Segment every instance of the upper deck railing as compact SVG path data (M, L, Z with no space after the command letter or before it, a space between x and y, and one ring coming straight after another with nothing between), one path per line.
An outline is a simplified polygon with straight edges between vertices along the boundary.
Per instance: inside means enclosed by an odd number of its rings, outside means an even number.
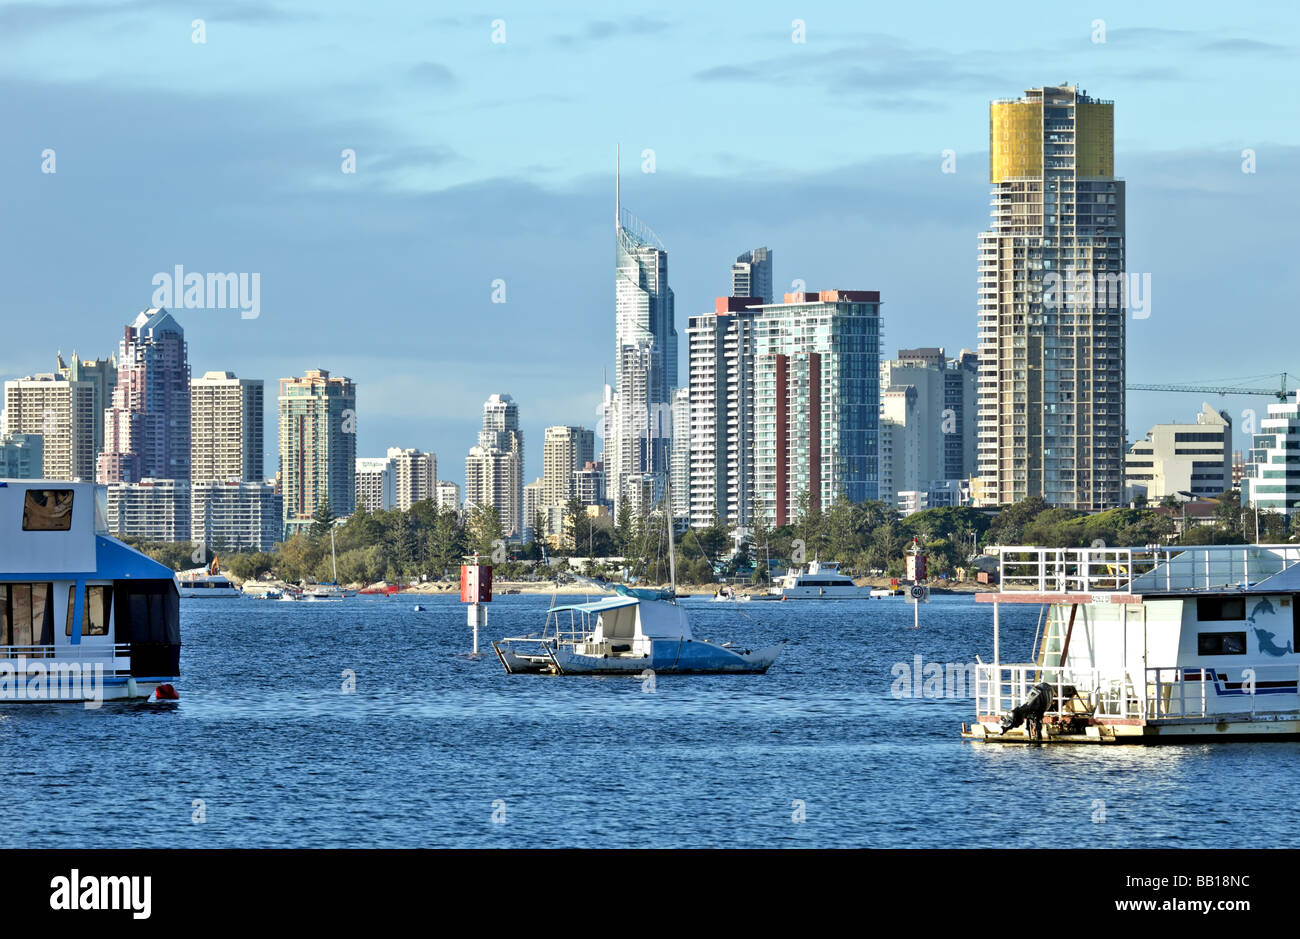
M1044 594L1149 593L1246 589L1300 561L1300 545L1210 545L1206 546L1157 546L1118 548L1103 547L1079 549L1018 546L992 548L998 555L1000 591L1007 593L1028 592Z

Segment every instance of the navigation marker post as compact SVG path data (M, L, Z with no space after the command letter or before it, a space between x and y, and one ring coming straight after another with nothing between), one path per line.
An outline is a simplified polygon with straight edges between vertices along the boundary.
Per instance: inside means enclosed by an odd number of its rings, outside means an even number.
M479 564L479 556L476 552L472 557L467 557L460 570L461 602L468 604L468 623L473 629L473 655L479 655L479 628L487 626L488 616L486 604L492 601L492 565Z
M914 610L914 628L919 628L919 606L921 602L929 602L930 589L924 582L927 578L926 564L927 558L915 537L906 557L906 572L907 578L912 584L909 590L909 598Z

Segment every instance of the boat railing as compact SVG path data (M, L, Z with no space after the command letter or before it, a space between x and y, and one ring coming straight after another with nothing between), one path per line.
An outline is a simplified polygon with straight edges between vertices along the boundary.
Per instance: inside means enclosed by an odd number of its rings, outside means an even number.
M546 639L555 639L563 643L578 643L587 639L594 630L595 624L591 613L572 609L562 609L549 611L547 628L544 633Z
M976 667L976 714L983 717L1004 715L1023 704L1036 684L1045 682L1052 687L1053 702L1045 714L1061 722L1078 718L1100 718L1112 720L1131 720L1144 718L1146 702L1132 676L1094 669L1047 667L1034 663L1001 664L979 663Z
M1058 548L1027 546L1006 546L989 549L997 553L1001 592L1030 592L1040 594L1146 593L1245 588L1300 562L1300 545L1207 545L1203 546L1177 546Z
M1242 711L1296 710L1300 680L1300 666L1268 663L1234 666L1228 669L1194 666L1148 668L1146 687L1147 711L1151 719L1203 718L1209 715Z
M106 674L129 673L129 667L118 669L115 664L118 659L129 659L132 650L129 644L100 645L85 644L80 645L56 646L52 644L29 644L25 645L0 645L0 661L18 663L16 670L23 671L27 662L41 661L47 664L103 664Z

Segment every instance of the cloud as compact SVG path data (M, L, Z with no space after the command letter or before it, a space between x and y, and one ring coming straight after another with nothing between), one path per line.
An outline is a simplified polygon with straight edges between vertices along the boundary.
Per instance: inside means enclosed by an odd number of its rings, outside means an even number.
M553 42L565 46L586 42L602 41L621 36L644 36L662 33L672 27L668 21L643 15L635 15L619 20L597 20L588 22L576 33L561 34L554 37Z
M427 61L416 65L409 69L407 74L411 79L420 84L443 88L453 87L457 82L453 72L443 64L431 61Z

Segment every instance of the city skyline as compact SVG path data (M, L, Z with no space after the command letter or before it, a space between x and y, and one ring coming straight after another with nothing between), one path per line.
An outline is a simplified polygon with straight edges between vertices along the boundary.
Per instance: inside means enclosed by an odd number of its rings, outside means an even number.
M898 11L873 34L850 28L847 10L815 5L806 14L807 42L793 43L788 13L760 3L754 16L706 37L690 20L633 12L613 21L576 16L566 25L506 9L507 43L493 46L489 18L416 19L394 54L394 101L372 120L355 92L323 123L291 69L317 54L290 42L283 71L256 76L286 94L280 110L252 98L246 79L230 78L206 92L215 122L176 122L139 174L140 152L109 125L136 126L150 113L176 113L176 102L156 90L136 96L134 74L115 63L139 43L146 69L179 73L177 92L219 67L242 62L289 29L310 32L341 16L337 8L283 5L280 18L251 29L229 6L213 9L205 45L191 43L188 25L110 7L95 23L104 31L119 21L140 25L110 57L29 12L7 24L0 78L46 106L20 109L0 100L16 145L0 156L15 228L27 233L0 258L8 289L0 301L12 332L0 358L0 378L13 379L41 370L55 349L101 358L113 352L115 324L150 306L154 274L174 269L261 273L261 314L168 308L187 330L194 374L223 369L269 381L317 367L352 376L359 389L358 453L377 456L393 445L429 450L453 461L476 432L475 407L502 383L482 374L484 361L509 371L508 391L525 404L529 437L554 424L597 424L602 373L614 374L608 339L608 144L624 145L627 189L670 251L679 321L728 293L727 268L741 252L763 244L779 255L778 296L798 277L810 285L870 284L888 298L886 350L933 345L975 348L970 240L987 222L987 102L1045 82L1070 79L1124 103L1116 119L1116 174L1129 180L1129 263L1154 275L1154 315L1129 324L1129 380L1212 380L1295 369L1242 344L1208 357L1203 336L1227 321L1279 311L1298 286L1279 238L1300 160L1289 101L1266 109L1253 92L1294 44L1295 28L1260 11L1242 13L1225 29L1202 7L1178 30L1161 25L1172 4L1133 13L1105 3L1087 17L1054 9L1023 29L1012 67L987 68L976 50L993 43L997 27L964 10L913 32L914 14ZM594 64L669 44L681 49L681 67L665 77L677 115L612 110L609 93L564 72L519 105L501 94L540 49L580 49ZM718 107L761 65L774 114L796 99L809 119L828 126L869 117L871 134L826 134L817 148L731 130L740 117ZM1130 394L1126 439L1138 439L1153 423L1188 419L1201 403L1185 395ZM412 98L430 92L467 124L456 140L441 139L433 121L418 141L393 126L398 113L427 114ZM277 130L254 155L215 146L209 124ZM853 72L838 93L827 65L867 49L896 85ZM579 116L588 128L572 138L550 131L522 153L500 144L522 130ZM1225 270L1260 271L1233 284L1235 317L1225 319L1204 298L1219 295ZM718 35L747 39L753 60L715 56ZM566 323L564 343L548 356L537 352L556 322ZM1267 399L1215 399L1234 412L1265 411ZM48 147L57 152L57 173L41 175L39 156ZM429 372L440 376L437 396L413 394ZM340 172L342 150L356 150L358 173ZM1258 174L1241 172L1244 148L1258 153ZM1211 215L1220 234L1208 245L1200 222ZM532 451L523 476L541 475L540 453ZM384 307L383 328L358 311ZM1094 42L1094 18L1106 21L1105 42ZM129 200L115 192L123 178L134 181ZM506 303L492 304L496 280L503 281ZM157 226L154 220L179 216L188 224ZM941 170L949 149L957 172ZM270 434L265 464L276 465Z

